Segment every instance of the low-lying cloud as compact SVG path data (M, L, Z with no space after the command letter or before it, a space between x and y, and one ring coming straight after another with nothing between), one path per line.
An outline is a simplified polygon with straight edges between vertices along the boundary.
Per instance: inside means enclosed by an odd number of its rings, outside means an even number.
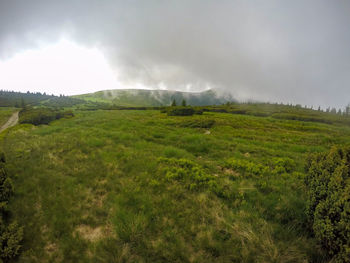
M118 69L120 81L129 85L140 83L148 87L162 87L179 90L202 90L209 87L224 92L228 92L240 99L248 99L341 107L350 102L350 2L346 0L329 1L325 0L267 1L262 0L248 1L223 0L219 1L192 1L184 0L170 1L152 0L148 1L68 0L55 1L41 0L1 0L0 5L0 58L5 59L22 50L36 47L40 42L53 43L65 36L82 45L97 47L103 51L112 67Z

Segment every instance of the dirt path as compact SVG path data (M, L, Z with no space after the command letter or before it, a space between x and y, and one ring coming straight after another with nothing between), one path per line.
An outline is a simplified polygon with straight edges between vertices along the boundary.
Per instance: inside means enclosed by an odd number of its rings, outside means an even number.
M0 132L4 131L4 130L17 124L18 120L18 113L20 112L16 112L12 114L12 115L4 125L0 128Z

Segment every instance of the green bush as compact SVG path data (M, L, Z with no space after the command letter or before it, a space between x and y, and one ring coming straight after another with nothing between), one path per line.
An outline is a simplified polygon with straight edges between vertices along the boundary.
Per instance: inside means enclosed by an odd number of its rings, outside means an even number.
M240 173L245 176L261 177L261 176L270 174L273 175L279 175L283 174L290 173L294 170L295 166L295 162L291 159L287 158L274 158L268 165L258 164L251 161L245 160L228 160L225 165L225 168L231 169L236 171Z
M60 111L56 113L56 119L65 118L69 118L74 117L74 115L72 111L71 110L68 110L64 111Z
M74 115L72 111L61 111L55 110L48 108L38 108L34 109L32 108L28 108L30 109L23 110L20 112L19 117L19 122L22 123L29 123L35 125L45 124L49 124L52 121L56 120L56 119L73 117Z
M293 160L289 158L276 158L272 160L272 165L271 163L272 168L272 172L275 174L279 174L288 173L292 172L295 168L296 164L295 164L294 160Z
M161 164L162 172L164 176L167 181L171 181L175 180L184 183L188 188L193 189L197 189L202 187L206 187L212 189L212 190L216 188L217 184L215 180L215 176L210 175L205 172L200 166L195 163L191 161L186 159L164 158L160 158L159 163Z
M275 113L271 115L272 118L290 120L294 120L312 122L319 122L323 123L332 124L332 121L328 119L324 118L324 116L314 116L310 114L306 114L290 113Z
M7 176L6 170L5 167L5 158L3 154L0 154L1 155L0 162L0 212L3 212L6 206L9 199L13 192L13 188L11 180Z
M308 173L305 180L308 190L308 204L307 213L310 225L316 237L320 242L323 247L327 250L330 256L334 257L335 262L350 262L350 147L342 149L332 148L330 152L311 155L307 162L307 169Z
M170 116L192 116L195 112L195 110L191 107L170 107L167 112L167 115Z
M232 169L236 171L241 173L242 175L255 176L261 176L269 172L269 167L259 164L245 160L230 160L226 162L225 168Z
M195 108L195 113L194 114L198 115L202 115L203 113L203 109L197 108Z
M23 228L18 226L17 222L13 222L7 226L0 218L0 262L6 262L11 259L12 259L19 255L21 246L21 242L23 238Z
M7 203L9 199L13 192L13 187L10 178L8 178L7 173L5 167L5 157L3 153L0 153L0 262L7 261L17 256L19 252L21 246L20 244L22 240L23 236L23 228L18 226L19 225L15 222L8 224L5 221L5 211Z
M210 128L215 124L215 120L213 119L194 119L192 120L191 120L180 123L180 127L198 128Z

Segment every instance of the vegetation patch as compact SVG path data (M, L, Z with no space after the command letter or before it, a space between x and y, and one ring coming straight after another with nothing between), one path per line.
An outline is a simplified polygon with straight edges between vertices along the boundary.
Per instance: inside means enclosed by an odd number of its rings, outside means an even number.
M18 256L20 252L22 239L23 239L23 228L18 225L16 221L10 221L8 207L7 208L8 202L13 193L13 187L11 179L8 177L5 165L5 157L3 153L0 153L0 262L4 261L6 262Z
M76 233L77 233L84 239L91 242L95 242L101 239L105 236L103 232L103 228L100 226L98 226L94 228L88 225L79 225L76 229Z
M334 147L327 153L321 153L312 155L308 160L307 166L308 174L305 179L308 190L308 204L307 213L311 228L321 244L328 252L330 256L334 257L335 262L350 262L350 148L338 148Z
M171 108L167 109L167 115L170 116L193 116L191 115L195 114L195 110L191 107L169 107Z
M19 122L22 123L27 123L35 125L45 124L49 124L52 121L62 118L69 118L74 116L73 112L71 110L63 111L54 110L49 108L26 108L19 112Z
M268 165L266 165L243 159L231 159L226 162L225 167L231 174L235 174L233 171L239 172L242 176L248 176L259 177L267 175L279 175L292 172L295 167L295 163L292 159L288 158L273 158Z
M182 122L178 125L181 127L198 128L205 128L209 129L210 128L215 124L215 120L213 119L192 119L194 120L190 120Z
M199 165L191 161L186 159L164 158L159 158L159 163L161 167L162 173L167 181L171 181L175 180L180 182L190 189L208 188L215 189L217 185L215 176L210 175L203 170Z

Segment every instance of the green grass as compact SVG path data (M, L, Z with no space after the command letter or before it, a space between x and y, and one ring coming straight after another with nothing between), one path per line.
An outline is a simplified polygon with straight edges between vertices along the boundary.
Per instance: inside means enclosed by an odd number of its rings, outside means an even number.
M57 120L47 125L35 127L28 124L12 127L1 143L7 156L8 172L14 179L15 195L10 204L11 211L24 227L25 241L19 262L307 262L327 262L313 238L306 231L304 175L305 156L310 152L322 152L334 145L350 144L350 127L346 126L223 113L206 112L202 115L182 117L168 116L157 111L98 111L76 111L74 118Z
M11 116L15 111L18 111L18 109L11 107L0 107L0 127L6 123Z

